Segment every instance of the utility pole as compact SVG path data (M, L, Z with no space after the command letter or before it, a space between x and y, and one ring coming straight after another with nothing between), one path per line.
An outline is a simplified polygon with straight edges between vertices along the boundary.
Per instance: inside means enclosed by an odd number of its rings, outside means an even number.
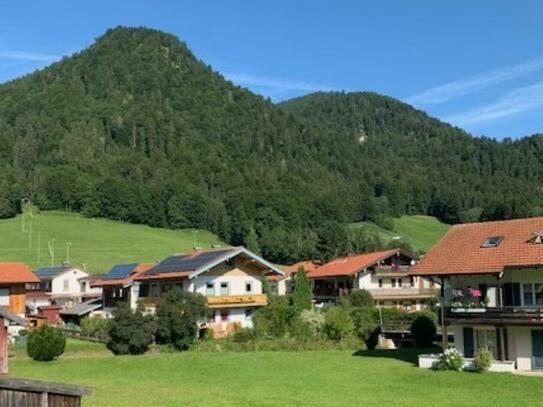
M193 229L192 231L193 235L193 248L195 251L197 247L196 242L196 236L198 232L198 231Z
M40 248L41 242L41 231L38 231L37 244L37 263L39 267L41 258L40 260L41 252L40 253L41 246Z
M69 254L70 256L70 248L72 244L71 242L67 242L66 245L66 257L65 261L68 266L70 263Z
M55 239L53 238L52 240L48 242L48 246L49 254L51 258L51 266L54 266L54 247Z

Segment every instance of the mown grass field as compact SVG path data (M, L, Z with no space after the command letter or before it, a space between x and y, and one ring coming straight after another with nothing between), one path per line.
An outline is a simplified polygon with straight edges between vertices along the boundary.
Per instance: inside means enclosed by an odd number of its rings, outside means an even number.
M191 230L173 230L154 228L147 226L130 224L103 219L90 219L71 213L52 211L37 213L31 218L27 215L25 221L25 232L22 231L23 223L22 214L12 219L0 220L0 261L8 261L25 262L33 267L51 265L52 260L48 251L48 242L54 241L55 264L59 264L66 259L67 244L71 243L69 250L69 259L72 265L83 267L83 263L90 273L101 273L109 270L113 264L127 262L154 262L174 253L193 250L194 236ZM221 244L220 240L210 232L200 230L196 235L196 245L207 249L213 244Z
M115 357L108 354L100 344L81 345L72 340L67 353L58 360L48 363L31 361L18 352L10 361L10 376L22 377L82 384L95 387L95 396L84 400L84 407L100 407L247 406L414 406L478 406L537 406L543 399L543 378L490 373L485 374L425 371L414 366L416 354L413 350L362 352L358 357L347 351L220 353L197 353L193 352Z
M410 238L413 245L416 249L427 251L447 232L451 225L449 225L442 223L434 217L421 215L411 215L393 219L395 231L402 236L406 236Z

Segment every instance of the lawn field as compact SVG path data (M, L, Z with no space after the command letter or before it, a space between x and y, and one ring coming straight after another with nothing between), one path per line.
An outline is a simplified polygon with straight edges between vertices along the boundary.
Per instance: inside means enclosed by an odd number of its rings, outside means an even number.
M193 352L116 357L111 356L94 344L89 356L77 351L82 346L71 340L69 352L56 361L47 363L31 361L18 353L10 361L10 376L23 377L88 385L95 388L95 395L84 400L83 407L96 407L253 406L414 406L477 406L540 406L543 399L543 378L514 376L509 374L450 372L436 372L419 369L412 363L416 354L410 350L364 352L358 357L347 351L216 353L199 353Z
M67 244L71 243L69 250L69 259L72 265L81 267L85 265L87 271L94 273L101 273L109 270L113 264L127 262L154 262L174 253L192 250L195 236L197 246L208 248L213 244L221 243L215 235L205 231L199 231L194 235L192 230L171 230L131 224L102 219L90 219L71 213L51 211L52 212L41 212L32 216L26 215L23 226L22 214L13 219L0 220L0 261L25 262L33 267L51 265L52 259L48 251L48 243L54 239L54 263L59 264L67 258Z
M413 247L419 250L427 251L447 232L451 225L449 225L442 223L434 217L422 215L408 215L393 219L394 227L395 230L399 235L408 237L411 240Z

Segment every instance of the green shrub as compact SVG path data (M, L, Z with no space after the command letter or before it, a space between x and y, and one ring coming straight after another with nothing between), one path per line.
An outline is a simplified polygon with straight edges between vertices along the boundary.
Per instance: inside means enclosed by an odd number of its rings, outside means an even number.
M341 302L342 306L347 307L375 308L375 302L373 297L370 292L364 289L359 289L353 291L346 295L341 298Z
M290 322L289 329L290 336L299 340L303 341L307 341L315 339L316 337L315 331L311 325L303 320L301 317L297 317Z
M493 357L492 353L486 348L482 348L478 350L478 351L473 360L474 370L480 373L483 373L488 371L491 365Z
M215 333L213 329L208 327L208 328L202 330L200 340L206 341L210 341L214 339L215 335Z
M242 343L253 341L256 337L256 333L255 333L254 329L248 328L244 328L240 327L238 328L237 328L232 336L232 340L235 342Z
M437 362L433 366L433 370L446 370L461 371L463 368L463 358L461 354L454 348L449 348L442 354L440 356Z
M365 343L368 349L374 349L377 344L377 340L379 332L379 323L377 310L373 308L353 308L350 313L355 329L355 333L359 339Z
M50 361L63 354L66 346L66 338L61 330L48 325L44 325L32 331L28 334L27 351L28 355L33 359L39 361Z
M20 329L17 334L19 335L17 336L23 337L27 335L28 335L28 331L25 329Z
M403 320L409 320L410 318L409 313L401 309L384 307L385 308L380 308L380 312L383 323L392 322Z
M97 338L102 339L106 339L108 334L108 321L102 317L96 316L89 317L85 317L81 322L81 333L85 336Z
M425 310L421 311L411 312L407 314L407 318L412 321L413 321L420 316L424 316L432 320L436 325L437 327L438 321L438 315L434 312L430 310Z
M133 312L128 305L122 304L113 311L113 318L108 321L108 333L109 339L106 345L108 349L116 355L131 354L141 354L147 351L153 339L153 322L151 318L143 315L140 308Z
M157 325L156 336L157 343L168 344L174 348L181 351L188 349L198 336L198 323L203 320L207 319L208 311L205 298L201 295L183 291L180 287L174 287L162 296L158 304L156 314L156 321Z
M279 297L272 297L268 305L260 308L253 314L253 323L256 333L260 337L272 337L276 338L283 337L287 333L290 322L295 316L295 310L290 306L287 298L283 296Z
M423 348L432 346L437 330L435 322L429 316L423 315L419 315L413 322L410 329L415 345L415 346Z
M324 315L321 311L317 310L305 310L299 316L300 320L307 324L310 328L314 337L319 337L323 334L325 319Z
M351 317L346 309L339 307L333 307L328 310L325 315L325 320L324 331L329 339L335 341L340 341L353 334L355 326Z

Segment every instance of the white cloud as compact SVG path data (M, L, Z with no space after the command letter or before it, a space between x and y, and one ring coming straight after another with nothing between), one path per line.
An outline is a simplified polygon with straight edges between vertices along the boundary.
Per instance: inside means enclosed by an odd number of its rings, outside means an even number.
M277 93L289 91L307 91L311 92L320 91L332 91L338 89L328 86L302 81L298 81L285 79L255 76L241 73L225 73L224 76L231 81L240 85L261 87L270 89Z
M29 61L50 62L61 59L61 57L57 55L30 52L20 51L0 51L0 59L24 60Z
M531 110L535 108L543 106L543 81L531 85L515 89L507 93L496 102L465 111L442 119L445 121L460 126L471 126L495 121L499 119Z
M506 67L483 73L470 77L447 83L408 97L405 101L412 104L434 104L446 102L459 97L506 81L524 76L537 71L543 69L543 57L526 63L514 66Z

